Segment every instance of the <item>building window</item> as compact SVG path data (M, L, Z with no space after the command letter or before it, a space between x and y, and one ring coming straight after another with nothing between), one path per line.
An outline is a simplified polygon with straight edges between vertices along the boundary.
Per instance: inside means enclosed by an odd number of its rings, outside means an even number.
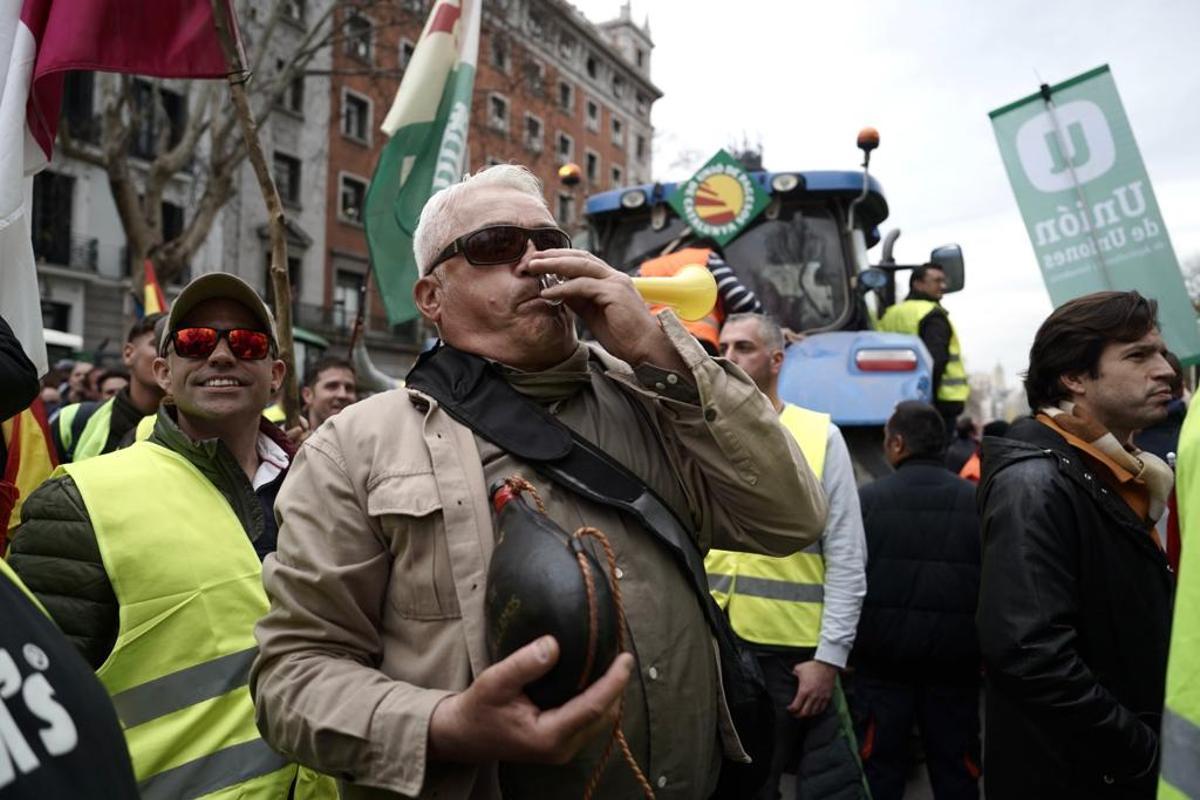
M538 39L543 38L545 33L545 25L541 13L531 10L528 15L527 20L527 28L531 36Z
M588 100L586 106L586 126L589 131L595 132L599 130L600 118L600 109L596 101Z
M543 124L541 119L531 114L525 113L525 119L524 144L527 149L538 154L543 151Z
M363 223L363 211L367 189L367 181L353 176L343 174L340 178L340 185L338 215L344 221L359 224Z
M287 261L287 268L291 293L291 297L293 309L297 306L300 295L301 258L297 256L288 256ZM271 273L271 254L268 250L264 255L264 281L265 289L264 294L268 307L276 308L274 289L274 283Z
M586 72L589 78L596 79L598 74L598 62L594 55L589 55L586 60L585 67Z
M70 330L71 304L65 302L42 299L40 304L43 323L44 328L66 332ZM51 361L55 361L54 345L48 345L51 349L50 354Z
M575 219L575 199L573 195L569 193L560 192L558 195L558 209L557 219L558 223L565 226L573 223Z
M366 63L372 63L372 25L369 19L357 12L352 11L347 18L343 28L345 53L350 56Z
M357 319L360 308L360 300L364 283L362 275L344 270L338 270L336 274L332 302L332 320L334 325L343 329L347 328Z
M490 93L488 103L488 127L507 136L509 132L509 100L502 95Z
M410 62L415 51L415 45L410 39L401 39L399 46L399 65L401 69L407 69Z
M571 35L563 34L559 40L559 52L561 57L568 63L574 60L577 46L576 41Z
M556 147L556 152L559 164L570 162L573 158L574 150L573 152L574 144L573 139L567 134L560 131L557 136Z
M369 143L369 134L371 127L371 117L372 111L370 99L343 88L342 103L342 114L341 129L344 136L363 143Z
M544 66L536 61L529 60L525 62L525 76L528 89L531 94L536 97L543 97L545 94Z
M613 96L619 99L623 97L625 93L625 83L624 78L616 74L613 78L611 85Z
M559 87L558 102L560 109L573 114L574 104L574 89L573 85L565 81L559 81Z
M619 166L613 166L611 169L612 186L617 187L621 186L623 182L623 169Z
M646 140L644 136L638 133L635 138L635 155L638 161L645 161L646 153Z
M639 92L636 96L636 106L637 112L642 118L647 118L649 114L649 101L646 96Z
M494 67L503 72L508 73L510 66L510 56L508 44L504 37L498 35L491 38L491 62Z
M280 198L283 203L295 206L300 205L301 195L301 163L298 158L281 153L276 152L273 158L274 170L273 175Z
M298 114L302 114L304 107L304 75L297 75L289 84L285 92L284 99L285 106L288 110Z
M33 250L37 260L64 265L71 265L73 191L75 178L45 170L35 175L33 181L33 200L31 210L31 223Z
M307 0L282 0L280 11L283 18L291 22L303 25L306 19Z
M93 144L100 144L101 121L94 109L95 82L93 72L81 71L71 71L66 74L63 92L62 115L68 133L74 139Z
M278 107L293 113L302 115L304 107L304 74L297 74L288 84L282 88L282 92L278 99ZM276 62L276 70L281 75L287 70L287 63L279 58Z
M161 205L162 227L163 242L169 242L175 240L182 236L185 228L184 209L178 205L164 201Z
M132 85L134 129L130 141L130 153L135 157L151 160L159 154L159 136L165 125L169 128L167 147L174 147L181 141L186 123L186 104L183 95L135 78Z
M600 171L600 157L598 153L589 149L586 153L585 162L585 172L587 180L589 184L598 184Z
M611 119L611 131L612 143L617 146L622 146L624 141L624 133L622 120L614 114Z
M642 49L638 48L635 56L636 60L636 64L638 68L644 68L645 64L645 53Z

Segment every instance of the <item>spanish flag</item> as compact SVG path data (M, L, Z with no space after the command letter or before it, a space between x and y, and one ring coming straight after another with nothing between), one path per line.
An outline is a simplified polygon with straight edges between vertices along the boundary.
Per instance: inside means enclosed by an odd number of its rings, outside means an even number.
M20 510L24 499L49 477L58 464L42 402L39 397L25 410L0 425L3 447L6 453L0 485L0 557L6 551L8 534L20 523Z
M165 312L168 308L165 297L157 278L153 263L149 258L144 261L144 280L142 310L141 316Z

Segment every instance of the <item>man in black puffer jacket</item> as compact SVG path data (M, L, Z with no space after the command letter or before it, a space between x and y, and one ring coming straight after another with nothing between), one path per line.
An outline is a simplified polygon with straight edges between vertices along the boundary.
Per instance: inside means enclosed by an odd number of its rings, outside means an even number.
M946 470L944 423L936 409L920 401L901 402L885 427L885 455L897 472L859 489L868 547L867 591L851 661L856 671L852 701L860 746L872 795L877 800L898 800L903 797L909 765L908 747L914 723L921 729L934 795L940 800L978 797L979 760L979 655L974 624L980 569L980 545L974 486Z
M1160 459L1133 446L1131 434L1165 417L1173 374L1155 318L1156 304L1134 292L1102 292L1072 300L1055 311L1041 326L1032 345L1025 387L1035 417L1018 420L1003 439L985 437L979 498L984 552L977 625L986 671L986 792L989 800L1052 798L1153 798L1156 788L1158 745L1174 582L1153 528L1172 485L1171 471Z

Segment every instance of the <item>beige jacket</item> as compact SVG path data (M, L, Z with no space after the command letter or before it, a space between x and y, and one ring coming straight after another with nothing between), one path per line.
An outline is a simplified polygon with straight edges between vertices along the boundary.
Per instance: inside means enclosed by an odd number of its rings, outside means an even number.
M303 445L275 506L280 521L279 548L264 564L264 580L272 608L256 629L260 652L252 670L252 686L262 735L282 754L353 783L342 786L345 798L397 797L490 798L499 796L495 765L454 765L429 762L426 755L428 721L438 701L464 688L489 664L485 645L484 588L494 534L479 448L472 432L449 417L434 400L414 390L397 389L356 404L329 420ZM662 445L675 472L674 494L684 497L701 545L785 555L817 541L825 524L826 502L821 488L763 394L729 362L710 359L672 315L665 313L662 325L691 371L699 403L671 399L687 382L653 367L634 370L595 348L608 378L648 411L661 433ZM741 751L735 739L724 741L728 753Z

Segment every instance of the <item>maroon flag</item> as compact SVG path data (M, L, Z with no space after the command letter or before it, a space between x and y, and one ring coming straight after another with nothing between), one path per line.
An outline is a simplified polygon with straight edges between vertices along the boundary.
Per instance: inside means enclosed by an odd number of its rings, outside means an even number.
M45 166L51 158L66 71L77 70L117 72L167 78L222 78L228 73L215 26L211 0L0 0L0 314L9 322L31 360L44 372L47 368L38 290L26 204L31 176Z
M36 43L36 58L27 112L29 128L48 159L57 128L65 71L76 70L117 72L167 78L221 78L228 71L216 32L210 0L24 0L20 17Z

